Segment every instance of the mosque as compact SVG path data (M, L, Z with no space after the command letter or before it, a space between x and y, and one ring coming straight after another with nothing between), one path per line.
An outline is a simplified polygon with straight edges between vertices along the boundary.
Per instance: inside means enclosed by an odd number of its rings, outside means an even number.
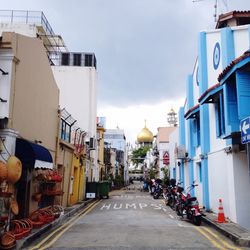
M152 145L154 138L153 134L146 126L146 119L145 121L145 125L143 129L141 130L137 136L137 142L139 146L148 146L152 147Z

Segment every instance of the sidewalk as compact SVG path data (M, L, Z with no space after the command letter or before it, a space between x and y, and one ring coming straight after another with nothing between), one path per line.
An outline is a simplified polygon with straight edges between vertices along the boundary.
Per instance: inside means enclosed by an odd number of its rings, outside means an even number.
M202 217L204 223L208 224L210 225L223 234L227 237L228 237L234 242L238 245L241 246L246 247L250 247L250 231L233 222L221 223L216 222L217 218L216 214L205 212L202 213L206 216Z
M88 204L94 201L94 199L90 199L90 200L80 202L75 205L68 207L64 209L64 214L62 215L57 219L50 223L49 223L38 229L32 229L32 233L28 236L22 239L17 241L16 248L17 249L21 249L26 247L32 242L33 242L39 237L44 234L49 232L49 231L54 229L61 225L73 215L82 209Z

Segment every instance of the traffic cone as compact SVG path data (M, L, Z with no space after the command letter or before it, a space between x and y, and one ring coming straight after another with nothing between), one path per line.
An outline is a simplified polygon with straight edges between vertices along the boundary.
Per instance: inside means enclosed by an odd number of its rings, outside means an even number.
M217 222L220 223L225 223L226 222L225 218L224 211L222 203L222 199L219 199L218 217Z

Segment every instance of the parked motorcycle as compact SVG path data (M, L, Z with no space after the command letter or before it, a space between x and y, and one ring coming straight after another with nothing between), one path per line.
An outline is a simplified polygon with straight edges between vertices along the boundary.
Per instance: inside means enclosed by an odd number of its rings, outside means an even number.
M171 207L171 208L175 210L175 208L177 200L177 194L183 191L183 188L179 186L181 183L182 182L178 182L176 186L176 181L175 179L171 179L170 181L170 185L167 187L163 189L163 197L165 201L165 204Z
M184 191L180 189L177 196L176 211L177 215L182 216L186 215L187 219L191 220L195 225L200 226L201 224L201 219L202 215L199 208L199 204L197 199L196 197L192 197L190 193L192 189L199 185L197 184L191 184L186 190L186 192L182 192Z
M158 199L159 197L163 195L163 187L161 183L157 183L156 181L155 187L154 194L153 192L153 197L154 199Z

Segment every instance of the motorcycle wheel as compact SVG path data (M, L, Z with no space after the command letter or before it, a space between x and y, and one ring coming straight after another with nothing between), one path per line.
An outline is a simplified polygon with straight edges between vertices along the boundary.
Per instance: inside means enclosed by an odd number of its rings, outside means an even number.
M193 222L196 226L200 226L202 221L201 216L193 216Z
M154 194L153 197L154 199L158 199L159 197L159 195L158 194Z

